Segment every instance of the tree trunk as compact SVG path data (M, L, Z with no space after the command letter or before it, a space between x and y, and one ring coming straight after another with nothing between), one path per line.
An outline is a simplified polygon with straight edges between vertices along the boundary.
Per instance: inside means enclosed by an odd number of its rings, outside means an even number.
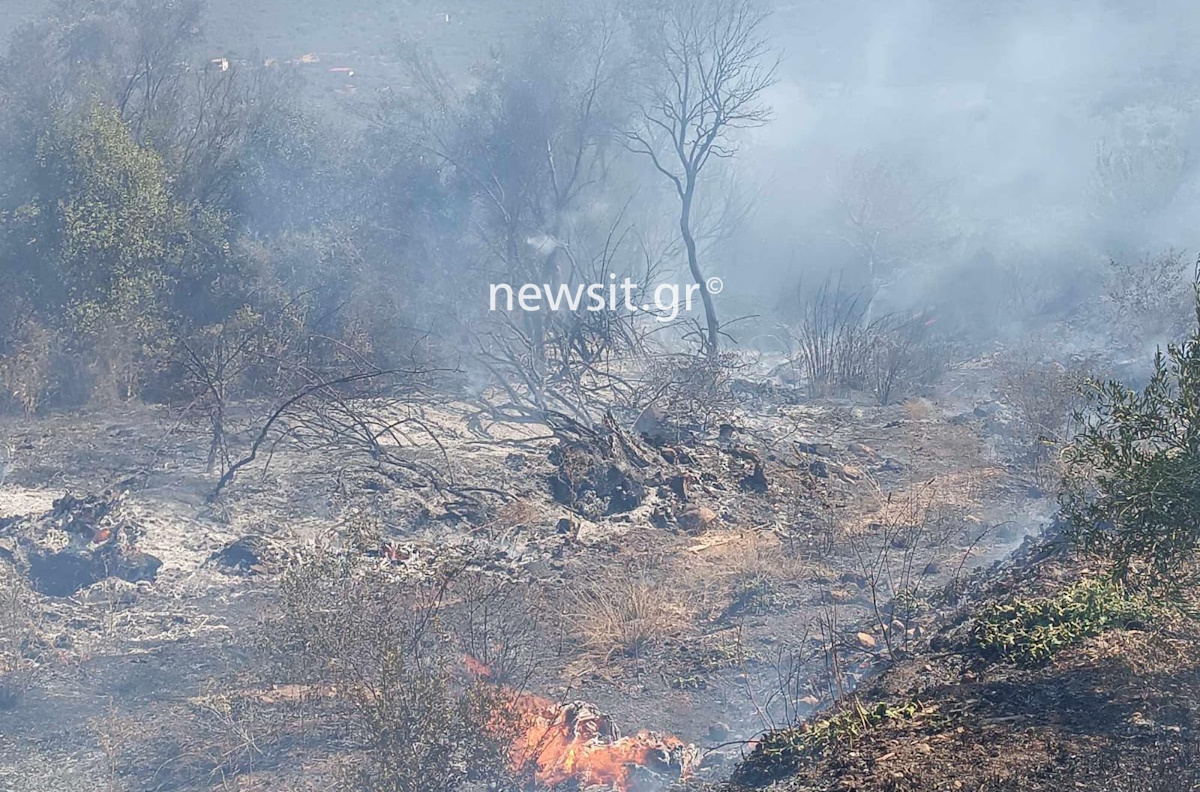
M705 338L704 349L709 358L715 358L719 351L719 331L720 327L712 297L707 287L705 279L698 262L697 247L690 225L690 217L695 187L695 176L688 176L686 189L683 191L680 220L680 230L685 244L690 272L694 282L698 285L705 311L707 330Z

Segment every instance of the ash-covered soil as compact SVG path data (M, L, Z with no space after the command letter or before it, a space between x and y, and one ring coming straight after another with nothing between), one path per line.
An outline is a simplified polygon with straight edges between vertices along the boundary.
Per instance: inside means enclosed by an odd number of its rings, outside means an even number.
M696 778L720 780L730 773L752 737L857 686L882 664L912 655L956 609L953 593L974 567L994 561L1044 525L1052 508L1010 456L1009 409L991 393L987 359L950 373L940 395L881 408L869 400L814 400L763 375L747 375L730 421L701 432L616 431L631 447L600 463L534 425L479 425L475 409L452 397L422 406L426 435L406 452L435 466L455 491L388 476L369 457L340 447L300 448L285 439L213 499L217 473L206 473L206 439L182 435L177 417L148 407L71 414L4 425L13 460L0 493L0 551L27 557L55 502L65 495L123 494L117 509L138 550L162 562L150 579L106 577L66 595L35 594L40 649L28 694L0 716L0 788L13 790L219 788L303 789L338 760L338 745L290 723L257 732L211 702L222 692L251 689L263 710L288 706L287 678L272 679L262 660L263 624L272 617L279 574L292 561L319 548L348 548L367 527L378 565L416 570L451 556L528 592L544 605L535 636L538 662L527 689L551 700L592 701L627 733L643 728L674 735L706 752ZM262 408L244 406L244 448ZM639 602L635 616L610 614L613 603ZM218 760L223 751L246 755L237 767ZM837 684L830 678L829 647L837 647Z

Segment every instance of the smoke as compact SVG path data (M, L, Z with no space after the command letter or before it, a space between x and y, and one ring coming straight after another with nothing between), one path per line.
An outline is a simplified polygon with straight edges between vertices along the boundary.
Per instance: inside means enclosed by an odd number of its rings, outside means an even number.
M874 229L890 246L877 254L894 258L896 304L950 303L965 294L945 291L948 282L967 290L987 285L998 267L1068 280L1106 260L1174 246L1195 252L1194 223L1198 184L1194 167L1197 124L1194 78L1200 57L1189 43L1200 25L1200 9L1185 3L952 3L917 0L903 3L782 3L774 27L784 55L780 81L771 96L776 118L744 150L747 173L764 185L752 220L739 241L739 260L760 262L749 289L764 295L772 284L808 273L861 267L862 254L850 242L845 203L874 203L884 217ZM877 163L901 174L910 191L864 189L847 178L856 160ZM937 203L920 217L906 222L902 203L922 194L921 183L942 191Z
M1193 219L1200 205L1195 152L1200 141L1195 88L1200 72L1200 7L1178 0L1147 4L1124 0L989 3L936 0L854 0L844 3L778 0L770 24L770 45L779 58L778 81L767 91L773 122L742 134L736 157L710 170L698 200L722 227L722 239L711 246L708 268L729 285L720 302L772 312L795 294L794 285L835 275L874 294L878 310L972 311L979 292L1017 304L981 327L978 336L1007 335L1068 312L1101 281L1107 258L1134 259L1170 248L1196 254ZM229 0L208 0L196 57L237 64L294 63L305 84L306 106L279 115L275 127L251 142L250 163L260 174L256 187L241 194L245 227L256 234L347 222L343 216L371 211L379 200L358 198L370 181L380 193L413 195L390 202L396 216L377 219L412 242L413 258L432 258L462 226L451 209L432 206L446 169L398 150L392 131L363 132L363 118L375 112L379 90L407 88L400 39L418 40L466 95L498 64L529 80L550 82L585 53L544 52L547 69L530 68L548 44L530 31L565 7L560 3L464 3L451 14L436 4L413 3L398 11L385 3L360 0L344 11L309 3L273 4L247 19ZM644 238L671 227L670 198L645 170L605 153L605 186L560 215L571 225L589 207L629 205ZM0 34L39 17L53 5L49 0L13 0ZM549 226L526 233L534 256L550 256L564 244ZM455 251L423 269L449 273L466 258ZM354 141L384 138L365 151ZM1044 295L1031 306L1024 294L1032 290Z

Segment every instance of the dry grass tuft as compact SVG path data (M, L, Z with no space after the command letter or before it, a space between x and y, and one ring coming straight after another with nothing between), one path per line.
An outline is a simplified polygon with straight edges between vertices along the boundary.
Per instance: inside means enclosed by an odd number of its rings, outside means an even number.
M930 403L924 398L917 397L906 399L902 404L903 409L908 420L915 422L928 420L932 415L932 409Z
M29 656L37 637L36 612L31 591L13 568L4 562L0 562L0 709L11 709L18 705L31 684L38 662Z
M627 575L614 575L584 588L571 596L569 628L589 655L606 662L617 656L638 657L663 639L682 631L686 622L685 612L673 590L642 575L635 573Z

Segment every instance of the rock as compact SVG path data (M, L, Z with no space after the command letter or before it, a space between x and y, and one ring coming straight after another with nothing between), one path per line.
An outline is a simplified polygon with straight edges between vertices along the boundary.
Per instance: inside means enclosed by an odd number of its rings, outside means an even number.
M686 473L668 478L667 483L670 490L683 502L689 502L691 495L691 489L694 477Z
M855 441L847 444L847 450L852 454L869 459L874 459L876 456L875 451L870 447L860 442Z
M273 540L262 535L246 535L226 545L211 555L209 561L229 573L248 575L281 570L288 561L289 555L286 550Z
M695 506L689 508L679 515L678 520L680 527L689 532L698 532L704 530L716 520L718 515L712 509L702 506Z
M830 600L838 604L848 604L854 602L858 599L858 594L844 589L832 589L829 593Z
M811 441L801 440L795 442L795 448L801 453L824 457L830 457L834 455L835 449L831 443L819 441Z
M668 439L670 428L665 415L660 408L655 405L650 405L637 418L633 427L634 431L652 441L662 441Z
M753 469L751 473L745 476L740 480L739 485L743 490L762 494L767 492L769 488L769 483L765 473L764 465L759 461L753 465Z
M868 579L864 575L850 571L847 571L840 576L839 581L844 584L852 584L860 588L867 588L869 583Z
M875 638L869 634L864 632L859 632L855 634L855 640L859 647L865 650L871 650L875 649L877 642Z
M1002 406L999 402L992 401L975 406L972 413L978 418L989 417L995 414L1000 410Z
M150 583L156 580L157 574L162 565L162 561L153 555L137 550L131 550L121 555L118 567L107 569L107 574L118 578L128 583L137 583L140 590L146 583Z
M897 619L892 621L888 626L887 630L890 637L896 637L903 638L906 634L906 628L903 622Z
M708 741L715 744L723 743L728 740L730 733L730 729L727 723L720 722L713 722L708 726L707 737Z
M815 476L819 478L829 478L829 467L825 461L819 459L811 462L809 466L809 471Z
M833 463L829 463L828 468L837 476L847 482L858 482L863 476L861 470L854 466Z

